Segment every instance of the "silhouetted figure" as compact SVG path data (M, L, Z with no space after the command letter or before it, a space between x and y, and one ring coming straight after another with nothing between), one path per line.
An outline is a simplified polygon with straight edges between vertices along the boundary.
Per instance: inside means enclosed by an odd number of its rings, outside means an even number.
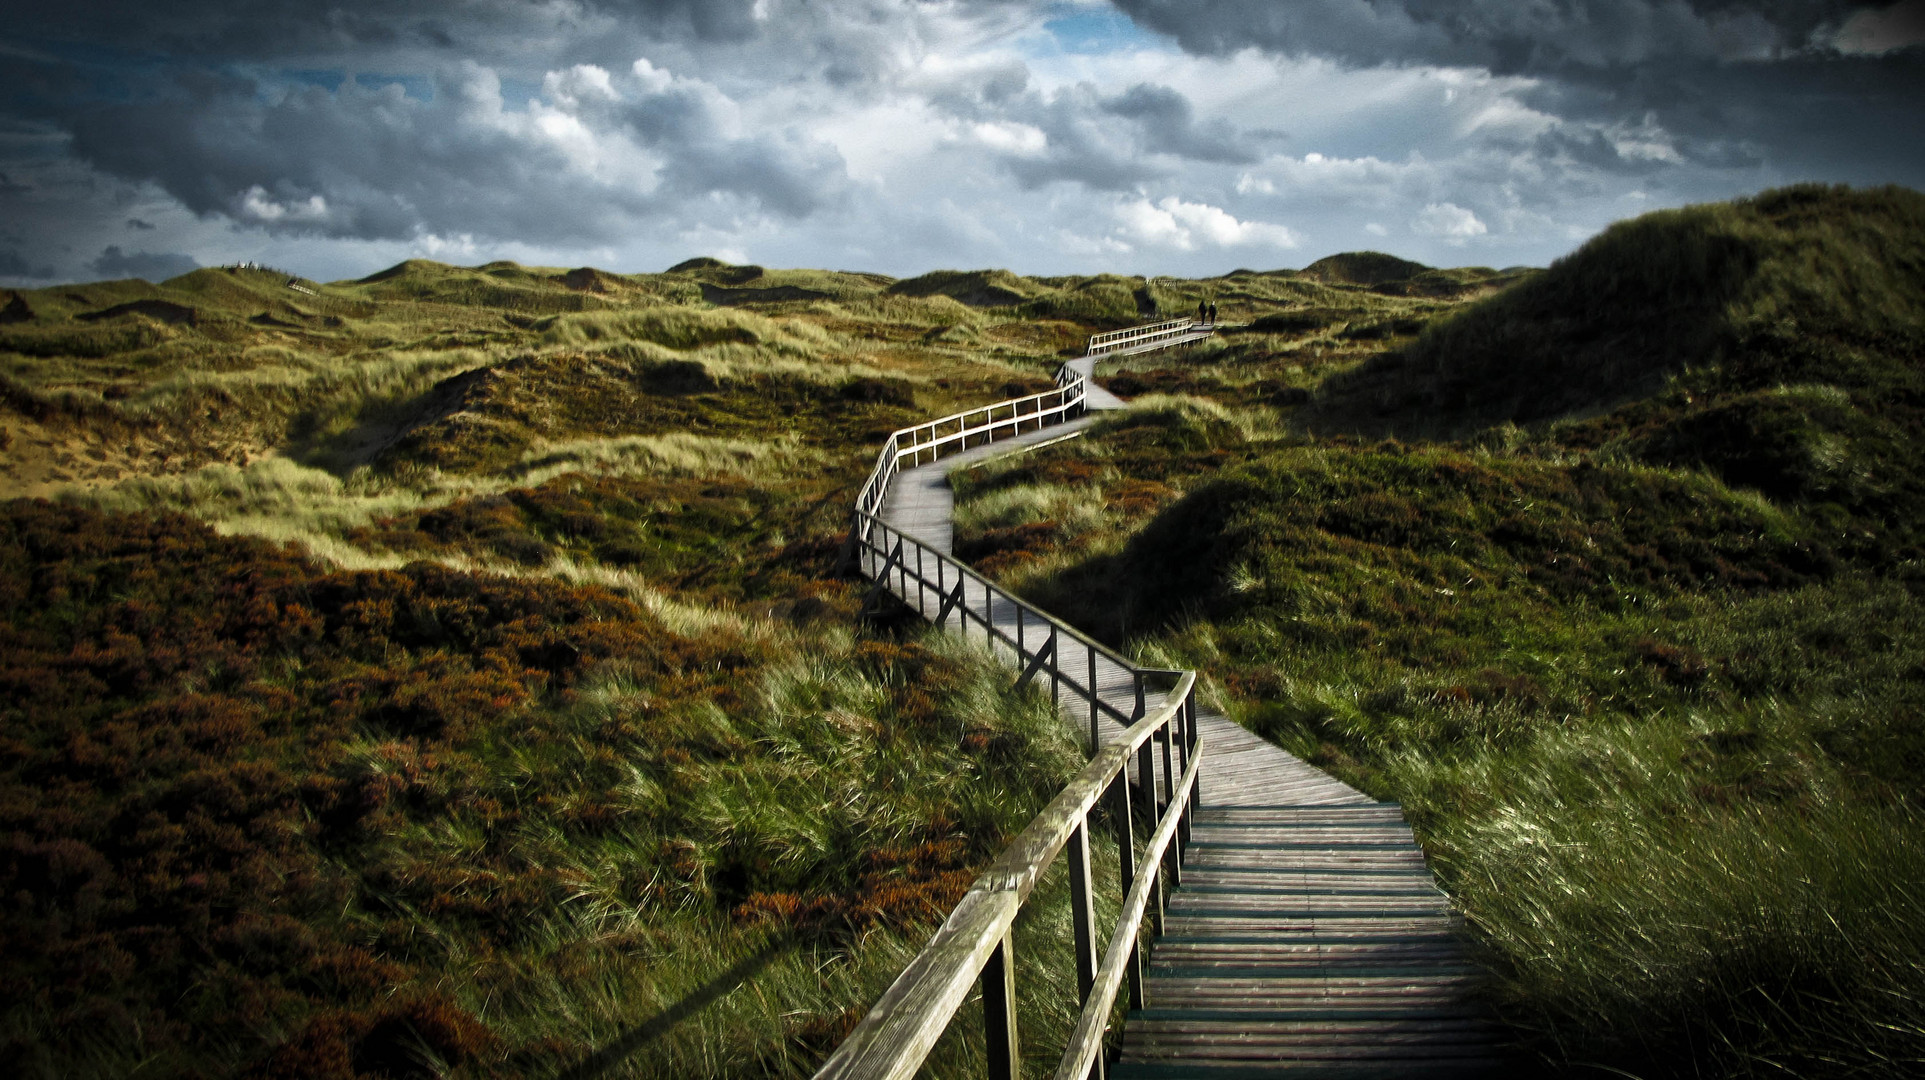
M1217 305L1212 301L1208 306L1208 323L1214 327L1217 320Z
M1205 302L1199 301L1197 316L1197 322L1202 323L1206 321L1207 311L1207 306Z

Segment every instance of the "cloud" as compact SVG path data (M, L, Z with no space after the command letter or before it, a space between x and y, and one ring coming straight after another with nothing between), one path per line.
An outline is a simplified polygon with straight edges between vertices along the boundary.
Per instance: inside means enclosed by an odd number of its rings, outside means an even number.
M136 217L127 219L126 224L127 227L138 231L153 231L158 227L153 224Z
M50 265L34 266L16 249L0 249L0 277L21 278L43 280L55 277L57 271Z
M1263 222L1239 220L1224 210L1207 204L1186 201L1174 196L1167 196L1153 203L1147 199L1128 200L1119 204L1114 211L1120 223L1116 234L1134 244L1187 251L1203 248L1258 247L1289 249L1299 246L1300 239L1288 227Z
M1092 83L1082 82L1045 94L1035 89L1008 95L994 103L947 98L945 103L994 127L1015 124L1041 135L1040 144L1032 136L1001 150L1006 168L1027 188L1069 181L1104 190L1125 191L1167 176L1191 163L1244 164L1255 162L1271 137L1240 130L1221 117L1201 119L1189 97L1168 85L1140 82L1109 95Z
M1488 227L1471 211L1452 203L1444 202L1427 204L1412 222L1411 228L1419 234L1461 242L1468 238L1488 233Z
M193 109L162 101L100 106L73 117L74 151L98 167L130 180L153 180L196 214L218 213L271 233L370 239L457 235L539 242L585 241L628 229L639 219L690 212L690 205L721 197L731 202L722 212L804 217L836 199L847 180L835 150L794 130L754 131L742 124L737 103L707 82L675 76L641 59L620 75L590 64L545 73L539 94L516 104L507 100L499 72L468 60L435 71L427 100L411 95L399 82L344 80L333 90L311 85L271 92L254 82L209 87Z
M1675 57L1757 61L1802 48L1853 5L1824 0L1735 0L1565 0L1559 3L1517 3L1512 0L1302 0L1284 5L1265 0L1115 0L1116 5L1142 24L1173 36L1187 49L1198 53L1225 53L1252 46L1280 53L1334 57L1353 63L1415 62L1480 67L1499 73L1555 72L1573 68L1609 69Z
M1925 51L1914 42L1918 0L1877 7L1809 0L1141 0L450 0L139 4L102 0L87 6L29 5L14 17L0 74L0 244L83 275L92 254L141 232L139 247L358 274L408 256L653 268L724 248L768 265L841 265L914 273L932 266L1001 264L1041 272L1220 272L1235 249L1344 249L1378 236L1406 256L1437 263L1473 241L1483 259L1543 263L1626 211L1625 190L1646 192L1641 209L1729 196L1788 181L1925 182L1925 145L1905 138L1925 97Z
M144 251L124 253L118 245L109 245L89 265L91 270L105 278L140 278L158 282L198 269L200 265L192 256L180 253L151 253Z
M1852 14L1843 24L1829 43L1841 53L1877 55L1925 43L1925 0L1901 0L1888 7L1880 9L1862 9Z
M1517 3L1512 0L1307 0L1282 5L1264 0L1113 0L1142 25L1171 35L1193 56L1228 57L1253 48L1276 58L1322 58L1352 70L1480 72L1523 81L1500 113L1517 138L1545 137L1540 154L1564 155L1594 167L1641 173L1684 164L1724 170L1766 169L1752 185L1797 175L1865 183L1925 175L1925 141L1889 138L1891 131L1915 128L1925 83L1925 0L1885 5L1836 0L1560 0L1556 3ZM1663 142L1640 139L1639 127L1662 131Z
M1232 163L1247 163L1255 160L1254 143L1259 141L1237 131L1223 118L1200 123L1188 98L1168 86L1138 83L1121 94L1102 101L1100 107L1105 112L1137 122L1143 144L1150 152L1174 154L1191 160Z
M604 37L733 46L760 36L769 22L759 14L771 6L766 0L625 0L620 5L592 2L527 2L523 0L413 0L402 6L383 0L332 0L324 5L297 0L256 0L242 7L203 0L158 5L137 0L95 0L85 5L29 4L9 13L9 33L24 39L110 43L158 55L256 59L347 51L373 52L442 51L503 56Z

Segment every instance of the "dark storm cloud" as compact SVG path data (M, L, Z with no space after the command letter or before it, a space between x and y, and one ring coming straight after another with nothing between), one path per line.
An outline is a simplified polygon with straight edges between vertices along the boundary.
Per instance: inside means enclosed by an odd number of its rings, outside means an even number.
M1042 149L1004 151L1004 165L1024 186L1032 188L1059 181L1079 183L1099 190L1128 191L1146 181L1169 175L1184 162L1246 164L1258 161L1260 148L1275 137L1240 130L1222 119L1199 120L1189 99L1171 87L1143 82L1107 96L1090 84L1080 84L1046 95L1026 88L1025 81L992 71L978 86L958 88L940 99L954 114L985 122L1014 122L1032 128L1046 140Z
M1250 46L1281 53L1330 57L1354 63L1416 62L1484 67L1501 74L1557 72L1574 67L1611 67L1679 56L1752 60L1808 46L1818 31L1840 27L1852 12L1867 5L1825 0L1555 0L1526 4L1511 0L1262 0L1112 0L1140 23L1174 36L1188 51L1219 54Z
M1103 102L1102 108L1109 113L1137 121L1148 149L1196 160L1243 164L1256 160L1248 139L1221 119L1199 124L1189 99L1169 87L1138 83L1122 94Z
M1141 24L1173 35L1187 51L1213 56L1251 47L1282 55L1325 57L1358 66L1429 64L1473 67L1539 81L1518 99L1569 124L1540 138L1537 152L1622 174L1652 172L1680 162L1720 169L1774 168L1781 173L1819 173L1876 183L1914 176L1925 166L1925 142L1896 134L1917 130L1925 97L1925 48L1918 47L1917 0L1897 6L1818 0L1410 0L1112 0ZM1640 139L1633 128L1649 128L1659 141ZM1864 55L1867 41L1884 55Z
M1804 53L1769 62L1657 61L1628 71L1575 71L1520 94L1522 101L1579 124L1662 128L1680 159L1715 168L1748 168L1765 164L1783 173L1813 173L1858 183L1909 180L1925 168L1925 142L1901 133L1918 130L1925 95L1925 49L1913 48L1871 58Z
M311 85L274 92L243 79L177 79L172 92L154 101L94 104L67 117L76 154L116 177L153 181L198 214L221 214L277 233L392 240L424 233L509 238L529 242L579 241L603 236L637 216L673 210L676 201L722 193L779 215L804 216L837 197L844 180L840 159L830 149L781 132L730 133L730 102L713 88L647 69L644 77L579 68L550 77L538 101L518 111L508 107L494 71L466 61L434 74L426 101L394 82L346 80L333 91Z
M56 270L51 265L34 267L17 249L0 249L0 277L8 277L44 280L56 277Z
M119 246L108 246L88 266L104 279L141 278L157 282L186 273L198 268L200 264L190 256L178 253L151 253L143 251L125 253Z
M765 28L754 0L643 0L626 3L506 0L432 0L404 5L355 0L320 5L269 0L240 7L212 2L160 5L107 0L91 5L35 5L8 28L29 46L0 67L0 112L65 133L76 158L122 181L154 183L198 215L220 215L282 235L394 240L425 234L551 243L602 239L643 219L722 213L803 217L842 199L849 183L835 150L792 130L746 130L734 102L714 86L634 63L654 42L699 72L688 50L760 48L768 58L748 65L763 80L806 71L825 46L805 31L831 18L804 4L791 11L791 41L752 44ZM880 26L841 44L845 76L864 79L890 41ZM602 83L568 90L585 59L599 60Z
M205 0L160 4L139 0L92 0L88 4L17 4L8 17L10 36L25 40L123 46L150 55L161 53L174 58L261 59L323 52L380 49L476 50L542 49L558 39L591 35L730 42L756 36L755 0L632 0L582 3L518 0L412 0L402 5L383 0L331 0L325 4L295 0L258 0L237 4Z

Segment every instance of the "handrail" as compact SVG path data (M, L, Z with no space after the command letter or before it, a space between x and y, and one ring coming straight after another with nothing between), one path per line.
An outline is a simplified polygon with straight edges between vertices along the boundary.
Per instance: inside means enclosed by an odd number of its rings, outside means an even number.
M857 533L856 558L870 557L866 568L879 567L893 552L892 541L913 547L917 555L900 558L890 570L903 593L909 592L911 582L936 596L949 597L961 585L966 595L974 592L987 605L1000 601L1021 610L1025 617L1039 622L1051 634L1069 638L1085 650L1138 674L1180 677L1185 670L1138 669L1127 659L1075 627L1035 607L986 578L966 564L866 512L857 511L867 528ZM1031 659L1026 640L1010 635L980 611L960 601L954 606L960 620L959 631L968 638L967 622L973 620L984 629L986 637L1015 649L1019 663ZM1126 724L1135 720L1098 701L1098 706ZM1089 690L1065 670L1061 677L1081 692Z
M1086 356L1106 355L1124 349L1147 350L1153 342L1165 339L1182 338L1195 333L1212 334L1216 328L1214 323L1184 319L1136 327L1092 336L1086 349Z
M1178 881L1191 815L1197 805L1201 744L1196 731L1195 672L1139 668L1087 635L1000 588L961 562L880 519L880 510L905 457L917 465L973 443L1068 419L1087 405L1088 377L1065 363L1056 373L1056 389L964 411L891 433L878 452L875 467L857 496L845 553L876 585L910 598L925 617L932 602L940 608L931 621L945 626L953 612L965 638L974 620L991 646L1011 649L1020 668L1019 685L1046 674L1057 706L1065 689L1087 699L1091 760L971 886L944 923L816 1074L816 1080L905 1080L916 1073L976 981L981 980L991 1076L1016 1080L1019 1075L1012 924L1036 882L1066 848L1070 853L1071 902L1083 1012L1056 1075L1083 1080L1098 1063L1111 1006L1126 978L1133 1008L1145 1003L1138 928L1153 900L1156 928L1161 929L1165 877ZM1121 879L1127 892L1123 913L1098 965L1090 869L1089 814L1107 794L1111 796ZM1130 674L1135 704L1128 713L1102 700L1096 685L1099 655ZM1143 340L1188 332L1193 323L1180 320L1096 336L1091 341ZM1143 816L1157 823L1138 860L1133 823L1131 757ZM1159 706L1150 707L1145 684L1151 678L1174 678L1175 685ZM1105 715L1124 726L1121 738L1101 746L1101 718ZM997 605L1015 614L1014 634L997 624ZM1079 651L1083 665L1080 681L1069 660Z
M1088 350L1093 352L1103 345L1135 338L1186 330L1195 324L1194 320L1185 318L1153 324L1149 324L1093 335L1089 340Z
M1159 887L1154 875L1146 875L1130 886L1108 947L1069 1042L1069 1046L1054 1076L1056 1080L1082 1080L1089 1075L1102 1046L1102 1035L1135 950L1138 932L1153 891ZM1160 865L1184 818L1177 814L1166 814L1146 846L1145 863ZM1194 754L1176 788L1176 798L1187 805L1192 804L1202 757L1200 751ZM1140 998L1140 987L1131 988Z
M1135 932L1151 897L1161 913L1163 866L1170 839L1194 810L1194 788L1202 747L1195 735L1192 673L1164 705L1129 728L1120 740L1104 747L974 882L945 922L816 1074L816 1080L906 1080L914 1075L981 973L983 977L993 1076L1017 1076L1011 928L1022 902L1065 847L1071 848L1072 908L1076 919L1079 977L1087 1000L1100 975L1111 999L1127 974L1135 1002L1142 1000L1141 957L1136 955ZM1116 940L1107 947L1102 969L1094 964L1088 841L1089 815L1106 793L1112 797L1131 899L1136 901L1122 961ZM1156 741L1180 745L1187 765L1183 785L1170 788L1143 859L1144 875L1132 874L1131 801L1127 784L1118 784L1135 755L1141 768ZM1091 1048L1073 1044L1064 1063L1091 1057ZM1153 781L1139 786L1150 800L1157 799ZM1100 1050L1101 1027L1092 1040Z
M969 448L971 438L982 436L984 442L994 442L1000 430L1012 435L1021 433L1026 422L1033 421L1038 429L1051 420L1067 420L1086 400L1086 381L1080 375L1063 383L1060 370L1058 388L1021 398L1005 400L897 430L888 437L878 454L877 464L856 498L857 510L874 514L881 506L888 482L893 479L903 457L913 457L916 465L922 464L925 451L933 463L954 443L957 450ZM955 422L958 430L939 436L937 428ZM995 412L1008 408L1009 417L998 420ZM981 416L983 422L970 427L969 418Z

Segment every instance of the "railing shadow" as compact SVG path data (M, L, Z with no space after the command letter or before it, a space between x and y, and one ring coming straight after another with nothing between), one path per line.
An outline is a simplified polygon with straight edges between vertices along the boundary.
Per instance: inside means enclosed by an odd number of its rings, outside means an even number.
M798 941L793 935L784 934L773 939L757 951L719 974L670 1006L629 1029L573 1066L557 1074L555 1080L597 1080L637 1051L666 1034L678 1024L724 996L759 973Z

